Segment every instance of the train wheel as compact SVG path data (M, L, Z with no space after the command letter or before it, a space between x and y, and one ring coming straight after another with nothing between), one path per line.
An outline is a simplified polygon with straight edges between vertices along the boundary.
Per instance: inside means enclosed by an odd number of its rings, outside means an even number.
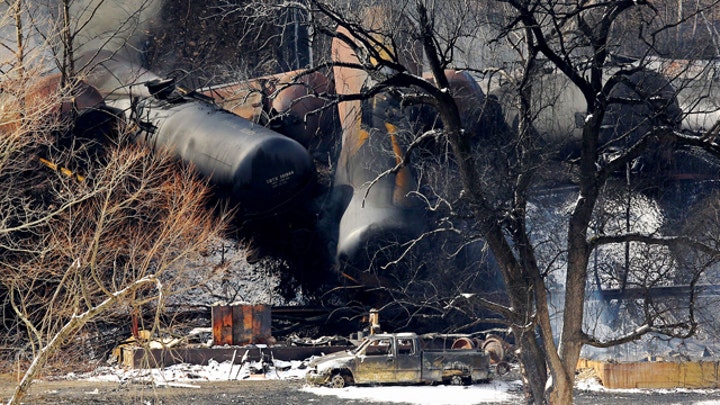
M500 338L493 336L489 336L483 344L482 348L488 355L490 359L491 364L496 364L502 361L505 355L505 352L503 342Z
M507 362L503 361L496 363L496 374L500 376L503 376L509 373L511 367L510 366Z

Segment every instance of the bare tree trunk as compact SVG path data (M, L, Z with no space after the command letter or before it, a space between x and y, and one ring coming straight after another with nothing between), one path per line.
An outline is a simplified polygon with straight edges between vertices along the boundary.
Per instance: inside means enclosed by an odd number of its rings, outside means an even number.
M16 61L20 69L23 69L25 57L25 41L23 31L22 11L23 7L23 0L17 0L13 7L14 19L15 19L16 41L17 45L16 56Z
M153 276L148 276L134 282L130 285L123 289L114 293L104 301L81 314L72 316L68 322L43 346L35 356L31 364L18 385L17 385L12 397L8 402L8 405L14 405L19 404L22 399L27 393L34 379L50 357L58 350L63 343L68 340L71 336L82 328L84 324L93 319L119 300L143 285L150 283L158 283L158 280Z
M63 46L63 55L62 72L64 81L63 85L67 85L71 81L75 80L74 55L74 45L73 41L74 35L71 28L70 1L68 0L63 0L62 5L63 16L62 17L63 25L61 34Z
M587 232L598 195L598 188L595 177L595 165L597 154L599 125L597 116L601 114L593 114L584 127L580 168L580 193L569 222L568 239L568 260L565 284L565 297L562 330L558 350L562 365L561 370L555 370L554 388L550 400L552 404L572 404L575 372L582 348L585 343L582 332L583 328L585 293L587 270L589 262L589 249L587 239Z
M544 404L544 400L547 378L547 370L544 352L541 346L537 341L537 337L533 331L524 331L520 328L514 328L513 333L516 338L516 342L520 348L519 359L526 392L526 399L528 403L537 404Z

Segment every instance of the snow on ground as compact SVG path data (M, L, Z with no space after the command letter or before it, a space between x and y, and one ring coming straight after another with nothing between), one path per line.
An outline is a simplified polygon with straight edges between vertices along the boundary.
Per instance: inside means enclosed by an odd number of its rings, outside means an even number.
M242 365L231 365L229 361L221 363L210 360L208 365L179 364L160 369L126 369L119 367L102 367L88 373L80 374L69 373L65 378L75 380L124 383L132 381L151 382L157 386L191 387L200 382L207 381L287 379L305 379L305 369L301 361L286 362L275 360L274 364L263 373L258 373L263 368L260 362L246 362ZM334 396L345 399L356 399L365 402L395 402L410 403L419 405L426 404L440 405L444 404L463 405L470 405L503 402L519 402L520 396L509 391L520 391L520 382L493 381L487 384L478 384L470 386L383 386L349 387L342 389L334 389L326 387L304 386L301 390L320 396Z
M701 393L706 393L709 395L717 395L720 391L716 389L689 389L683 388L661 389L644 389L640 388L634 389L609 389L602 386L596 378L589 378L576 381L575 389L586 391L591 391L611 393L634 393L645 394L649 396L653 396L671 395L684 392ZM705 400L707 401L693 402L688 405L720 405L720 400Z
M117 382L121 383L131 381L151 382L157 385L195 382L255 379L305 379L305 372L302 361L294 361L290 362L275 360L273 366L264 368L262 363L249 361L232 365L230 361L219 363L214 360L210 360L207 365L177 364L164 368L142 369L127 369L119 367L101 367L91 372L78 375L71 373L65 377L69 379L78 379L88 381Z
M521 397L516 394L511 394L509 390L516 390L520 388L520 382L510 383L503 381L494 381L487 384L478 384L467 386L378 386L335 388L305 386L301 390L318 395L327 396L333 396L344 399L353 399L365 402L387 402L410 403L420 405L470 405L503 402L521 403Z
M160 369L127 369L119 367L102 367L85 374L67 374L66 379L90 381L115 382L122 384L128 382L146 382L161 386L184 387L197 387L199 382L212 381L243 380L266 380L270 379L287 380L304 380L306 371L304 362L298 361L287 362L276 360L268 367L259 362L245 362L241 365L237 364L231 366L229 361L221 363L210 360L208 365L179 364ZM347 387L342 389L304 385L300 390L320 396L332 396L342 399L362 401L363 403L382 402L400 402L420 405L429 404L477 405L502 402L509 403L522 403L521 388L521 381L493 381L487 384L477 384L470 386L378 386ZM719 390L657 389L605 389L595 378L579 379L576 386L577 390L611 393L639 393L651 396L658 396L676 394L680 392L705 392L709 395L718 395ZM720 405L720 400L693 401L691 405Z

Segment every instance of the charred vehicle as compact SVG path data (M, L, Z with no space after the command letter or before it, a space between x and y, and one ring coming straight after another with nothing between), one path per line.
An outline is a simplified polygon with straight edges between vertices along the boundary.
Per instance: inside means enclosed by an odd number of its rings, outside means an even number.
M466 384L490 380L490 356L481 349L459 349L429 348L417 334L413 333L373 334L355 349L335 353L312 360L307 377L309 384L326 385L339 388L354 384L422 384L439 383Z

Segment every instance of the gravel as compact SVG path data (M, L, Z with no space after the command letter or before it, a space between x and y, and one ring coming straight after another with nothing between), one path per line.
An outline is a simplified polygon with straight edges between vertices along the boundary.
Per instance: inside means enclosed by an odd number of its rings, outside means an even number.
M30 404L154 404L246 404L250 405L281 404L316 404L320 405L343 404L366 404L367 400L343 399L332 396L320 396L301 390L305 383L301 380L246 380L239 381L205 382L162 387L134 384L120 385L116 383L77 381L40 381L33 386L29 395L24 402ZM696 404L701 405L720 404L720 390L683 390L582 390L576 392L576 405L611 404L615 405L646 404ZM12 381L0 378L0 400L6 403L11 393ZM398 402L372 402L381 405L398 404ZM495 402L499 405L510 405L520 402Z

